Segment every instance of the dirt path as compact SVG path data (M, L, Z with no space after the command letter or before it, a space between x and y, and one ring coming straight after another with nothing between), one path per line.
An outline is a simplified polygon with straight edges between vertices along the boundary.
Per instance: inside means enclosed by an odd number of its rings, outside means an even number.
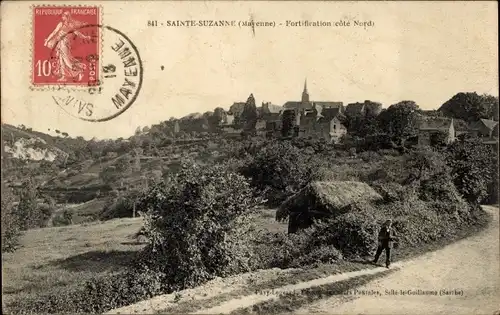
M350 301L346 301L334 296L303 307L297 310L294 314L316 313L357 314L493 314L500 309L499 220L499 209L492 207L483 207L494 216L489 227L478 235L450 245L441 250L427 254L410 261L402 263L402 268L396 272L385 277L371 282L357 290L362 290L379 292L380 295L363 296L353 295L349 297ZM401 290L412 290L419 295L401 295ZM448 290L451 295L440 295L440 290ZM437 296L427 293L423 291L437 291Z

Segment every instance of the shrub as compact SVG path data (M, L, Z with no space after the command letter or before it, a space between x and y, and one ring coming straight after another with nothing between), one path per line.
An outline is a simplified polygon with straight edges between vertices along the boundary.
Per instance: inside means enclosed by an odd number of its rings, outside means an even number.
M445 173L449 171L445 161L445 156L440 153L429 148L425 148L418 151L413 152L405 155L404 160L406 169L409 174L405 181L406 184L410 184L412 182L416 180L424 180L428 179L436 174Z
M133 201L126 197L118 197L113 201L107 202L103 208L99 216L100 220L108 220L116 218L133 217Z
M471 141L455 142L448 148L447 163L451 169L451 173L455 186L468 202L475 203L479 203L486 198L488 191L488 185L494 182L493 178L496 172L497 164L497 153L489 146L483 144L478 140L476 141Z
M52 215L54 209L51 205L43 204L38 204L38 194L37 189L32 179L27 179L24 184L19 194L19 203L17 207L17 214L21 230L25 230L35 228L46 227Z
M256 265L263 269L274 268L295 268L307 266L314 266L321 263L330 263L342 259L342 254L335 247L328 245L321 245L314 247L312 246L313 242L312 236L315 231L314 227L292 234L287 234L283 232L278 233L274 233L266 231L261 231L256 239L256 244L254 249L255 255Z
M171 290L194 286L218 276L224 276L252 269L252 254L249 249L253 241L251 236L253 229L250 218L256 207L263 201L256 196L250 185L242 176L227 170L223 166L200 167L195 164L186 164L169 185L161 184L154 186L141 200L138 208L145 214L145 226L144 231L149 243L143 254L145 263L166 275Z
M97 277L80 283L74 287L61 289L49 292L41 296L24 298L22 301L15 302L8 306L10 312L23 314L44 313L97 313L101 314L112 309L125 306L134 303L151 298L164 292L165 288L162 284L165 280L162 274L148 269L144 267L137 267L125 272L118 274Z
M360 209L355 205L349 212L341 214L334 219L325 220L317 223L315 232L313 236L315 247L331 245L341 251L343 255L350 257L361 255L369 255L375 249L376 243L374 242L377 231L377 221L372 212L365 209Z
M52 225L55 226L61 226L72 225L73 223L73 213L68 209L64 209L63 211L55 216L52 221Z
M433 175L428 179L421 181L419 191L420 195L420 199L427 201L438 201L447 202L451 205L455 203L459 200L461 201L461 197L455 186L453 184L451 176L448 173L444 172Z
M272 205L276 205L295 193L309 183L313 176L313 172L315 169L310 156L303 154L300 149L292 145L287 141L282 141L269 144L263 147L256 154L252 161L246 166L242 168L242 174L251 179L252 185L261 191Z
M386 202L391 202L404 199L404 187L399 184L395 182L390 182L381 180L379 181L372 182L370 186L383 197Z
M13 204L15 198L13 193L11 189L3 186L2 183L1 206L1 236L2 252L11 252L15 250L19 244L20 228L20 224L19 219L16 213L16 208Z
M364 163L376 162L380 161L382 158L382 156L376 152L374 151L364 151L359 154L358 157L362 159Z

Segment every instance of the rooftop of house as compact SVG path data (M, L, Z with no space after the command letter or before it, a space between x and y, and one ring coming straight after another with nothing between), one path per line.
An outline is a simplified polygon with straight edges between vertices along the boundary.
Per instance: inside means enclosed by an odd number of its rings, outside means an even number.
M281 106L268 103L263 103L262 106L261 113L263 114L267 114L280 113L283 109L283 107Z
M311 101L304 107L308 108L312 108L315 103L316 106L320 106L324 108L343 108L343 102L329 101ZM303 106L302 102L300 101L288 101L282 106L287 109L302 108Z
M445 131L449 129L452 122L454 129L460 131L464 131L469 129L466 122L462 120L458 119L454 119L446 117L441 117L424 116L420 117L419 130L440 130Z
M470 124L470 129L475 130L479 129L483 126L484 126L490 130L493 130L498 124L498 122L493 120L483 119L481 119L477 121Z
M291 109L300 108L302 106L302 102L300 101L288 101L282 106L286 109Z
M364 107L365 107L365 103L351 103L346 106L345 110L347 114L352 114L361 113Z
M312 103L316 104L317 105L321 106L324 108L342 108L343 106L343 102L331 101L313 101Z

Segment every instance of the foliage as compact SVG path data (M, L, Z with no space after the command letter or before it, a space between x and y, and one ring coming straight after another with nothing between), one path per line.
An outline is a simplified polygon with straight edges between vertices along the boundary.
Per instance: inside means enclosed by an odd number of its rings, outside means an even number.
M101 314L112 309L125 306L134 303L151 298L166 291L163 286L164 278L162 274L148 269L144 267L135 267L131 266L129 270L118 274L99 277L79 283L78 286L54 292L49 292L42 296L35 298L30 297L23 299L22 303L17 303L8 306L13 313L29 314L36 313L97 313Z
M223 276L251 269L252 265L250 246L252 232L251 215L256 206L262 202L245 178L220 166L214 166L202 168L195 164L185 164L170 184L159 184L150 189L141 201L138 208L146 214L145 233L150 242L144 253L145 262L164 273L168 280L169 287L173 290L194 286L217 276Z
M360 137L364 137L376 134L380 132L380 129L378 121L377 116L373 114L362 115L358 114L356 115L352 114L350 115L346 115L341 121L346 127L349 134L355 136Z
M283 112L283 119L282 117L283 123L282 121L281 135L284 137L289 137L293 135L293 129L296 117L296 112L292 110L288 110Z
M446 132L442 131L436 131L438 132L433 132L430 137L430 145L437 148L444 147L447 143L448 134Z
M29 178L24 181L23 186L19 193L19 203L17 207L17 214L19 219L21 231L33 228L45 227L47 224L54 210L50 205L38 204L38 200L39 196L35 182L32 178Z
M413 101L402 101L393 105L381 112L381 113L378 117L379 125L382 130L397 142L403 144L409 138L417 135L417 115L419 108L417 104Z
M253 186L262 191L265 196L271 204L277 204L297 192L309 183L313 177L315 168L312 162L311 157L305 154L299 149L287 141L270 143L262 148L255 155L248 165L242 168L242 175L250 178Z
M499 101L498 97L486 94L479 95L475 92L472 93L468 92L466 93L460 92L444 103L439 109L439 111L443 112L445 115L470 122L472 121L476 121L483 118L488 119L494 118L498 119L498 111Z
M2 252L11 252L15 250L19 244L20 230L20 225L19 218L16 213L16 208L13 204L15 197L11 189L3 186L2 183L1 206L1 236Z
M488 189L488 185L494 182L494 177L496 173L497 163L497 153L489 146L484 144L479 140L471 141L455 142L448 148L447 163L451 169L451 173L454 184L467 201L474 203L480 203L487 195Z
M72 211L68 209L64 209L63 211L55 216L52 221L52 225L55 226L63 226L72 225L73 223L73 212L70 212Z
M255 100L253 94L250 94L250 95L247 100L243 109L243 111L240 118L242 122L244 122L243 130L247 131L251 131L255 130L255 127L257 122L258 114L256 105Z
M435 174L440 174L447 173L448 171L445 160L445 156L438 152L431 149L427 147L415 152L408 154L404 156L406 168L409 173L408 177L406 179L405 184L409 184L416 180L424 180Z
M272 268L298 268L306 266L312 266L323 263L333 263L343 258L339 250L329 245L315 247L311 247L314 228L310 228L294 234L287 234L283 232L276 233L265 231L259 231L254 251L256 259L258 259L258 263L263 269Z
M109 201L103 208L98 217L102 220L108 220L117 218L132 217L134 216L134 203L137 211L137 204L139 199L142 195L142 191L138 190L130 190L125 194L114 199Z

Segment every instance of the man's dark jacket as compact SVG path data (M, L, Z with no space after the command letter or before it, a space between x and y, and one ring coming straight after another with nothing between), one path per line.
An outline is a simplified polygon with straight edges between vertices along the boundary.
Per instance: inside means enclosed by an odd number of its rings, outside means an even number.
M382 247L387 248L392 248L395 241L397 241L397 236L395 232L392 227L383 226L381 229L378 236L378 239L381 244Z

